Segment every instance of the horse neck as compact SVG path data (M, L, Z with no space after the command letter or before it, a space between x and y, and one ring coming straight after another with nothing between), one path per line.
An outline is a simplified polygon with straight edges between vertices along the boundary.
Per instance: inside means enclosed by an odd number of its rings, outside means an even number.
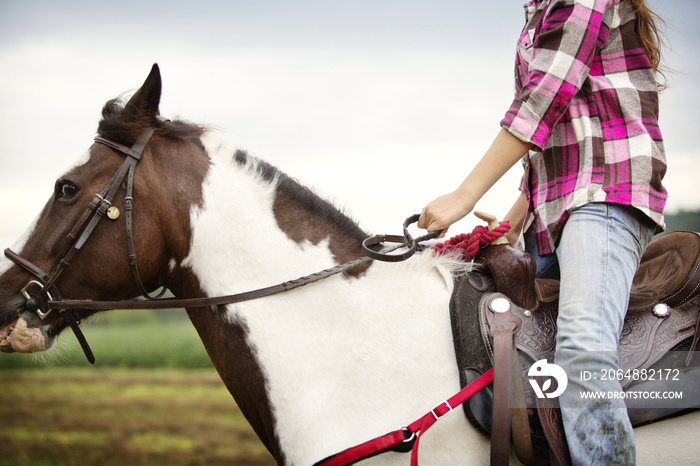
M217 370L256 432L280 463L311 464L330 454L402 425L460 388L452 343L448 309L451 275L436 272L448 264L425 253L401 264L375 263L352 276L339 275L281 294L217 309L193 309L187 310ZM211 138L202 139L212 162L202 188L202 204L191 209L192 238L189 255L181 266L191 270L202 293L211 296L237 293L275 284L316 272L360 255L359 245L364 233L338 211L279 172L240 153L235 158Z
M201 200L190 208L190 237L189 254L174 271L173 276L190 276L191 280L178 279L179 287L175 294L192 296L201 295L212 296L232 294L268 286L309 274L361 256L360 242L367 235L335 208L273 167L242 152L229 149L214 134L205 134L201 140L210 160L208 172L202 183ZM267 383L260 368L257 355L251 348L250 331L245 318L232 309L193 309L188 312L213 362L232 394L262 440L277 457L281 454L274 440L273 421L269 410L260 407L270 406L265 387ZM359 276L367 270L367 265L351 270L349 275Z

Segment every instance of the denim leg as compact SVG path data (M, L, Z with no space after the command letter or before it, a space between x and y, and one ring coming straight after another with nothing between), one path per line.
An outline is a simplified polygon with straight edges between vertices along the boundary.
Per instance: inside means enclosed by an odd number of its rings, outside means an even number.
M608 204L590 204L573 211L563 229L557 251L561 276L557 344L555 362L567 372L569 385L560 398L565 431L574 465L635 464L634 436L624 401L620 398L583 401L580 392L621 392L621 384L615 380L601 380L601 372L618 368L617 347L627 309L631 284L643 253L653 234L652 229L640 220L632 208ZM582 375L584 370L593 375L587 380Z
M556 253L547 254L540 257L538 250L536 234L534 227L529 228L524 235L525 245L525 251L527 252L534 258L536 266L536 278L554 279L559 280L560 276L558 261Z

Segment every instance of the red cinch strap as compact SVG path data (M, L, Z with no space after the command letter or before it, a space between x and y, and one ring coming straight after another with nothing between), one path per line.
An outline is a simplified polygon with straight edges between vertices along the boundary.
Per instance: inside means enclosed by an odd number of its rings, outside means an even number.
M439 404L424 416L415 421L408 426L348 449L319 462L314 466L343 466L378 453L402 443L412 441L415 435L415 442L412 448L411 466L418 466L418 455L419 441L422 436L432 425L493 381L493 369L490 369L451 398Z

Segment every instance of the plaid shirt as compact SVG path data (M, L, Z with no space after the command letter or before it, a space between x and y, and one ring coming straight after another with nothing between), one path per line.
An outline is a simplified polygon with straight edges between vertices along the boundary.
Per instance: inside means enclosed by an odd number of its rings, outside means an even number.
M628 2L621 0L534 0L526 5L526 25L519 39L516 60L516 98L500 124L517 137L533 144L533 149L523 158L524 172L521 188L528 200L529 210L534 216L540 255L553 252L561 230L570 212L587 203L604 202L635 206L660 227L664 228L663 210L667 194L661 183L666 167L662 137L658 125L658 100L657 83L648 58L635 32L635 14Z

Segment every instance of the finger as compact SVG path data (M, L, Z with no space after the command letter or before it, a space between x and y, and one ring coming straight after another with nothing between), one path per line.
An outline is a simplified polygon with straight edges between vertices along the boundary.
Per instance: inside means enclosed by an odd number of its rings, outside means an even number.
M449 226L444 227L437 221L433 221L433 222L429 224L427 228L426 228L428 232L432 232L436 231L441 230L441 234L440 234L439 238L444 236Z
M429 224L432 222L429 217L429 215L427 211L427 207L426 206L421 213L417 223L417 227L424 229L427 229Z

